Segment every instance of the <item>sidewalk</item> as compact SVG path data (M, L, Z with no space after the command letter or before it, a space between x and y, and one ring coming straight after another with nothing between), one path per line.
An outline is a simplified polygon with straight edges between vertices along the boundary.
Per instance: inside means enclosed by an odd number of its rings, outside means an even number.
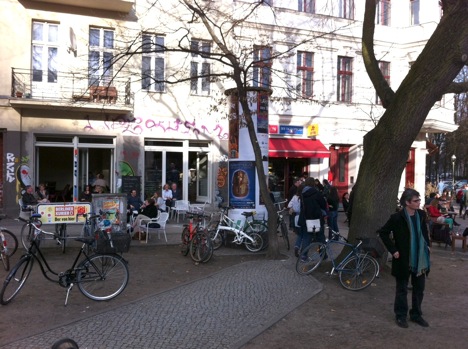
M28 337L27 333L35 333L24 326L24 338L1 344L0 348L49 348L54 341L63 337L70 337L77 341L81 348L203 348L239 348L322 290L322 285L313 278L299 276L295 270L295 259L292 251L284 251L286 259L274 261L260 259L237 264L215 273L208 274L194 281L111 308L116 303L108 302L109 307L99 314L83 318L79 311L70 314L68 322ZM162 235L160 240L152 233L149 244L132 240L132 248L128 254L131 274L130 284L138 281L145 271L134 266L145 265L142 250L156 251L162 259L166 252L177 250L180 239L182 224L171 223L167 225L168 247ZM10 310L25 312L32 306L34 292L26 301L22 290L16 299L4 309L7 315ZM244 248L223 248L215 251L215 261L206 263L219 263L221 256L238 256L240 261L243 255L253 255ZM84 298L75 286L71 303L67 308L68 312L79 302L93 306L97 303ZM4 226L19 235L21 223L7 219L0 222ZM55 291L56 285L45 282L36 266L32 273L36 276L42 292L50 292L42 288L43 283ZM69 234L79 234L80 226L70 224ZM53 312L65 310L60 306L54 306L52 313L45 316L54 316ZM63 300L52 297L47 302L58 303ZM25 287L30 289L35 279L28 281ZM129 286L120 297L131 291ZM190 259L183 259L187 263L193 264ZM156 272L170 273L169 269ZM61 298L65 289L60 289ZM148 269L154 268L146 264Z

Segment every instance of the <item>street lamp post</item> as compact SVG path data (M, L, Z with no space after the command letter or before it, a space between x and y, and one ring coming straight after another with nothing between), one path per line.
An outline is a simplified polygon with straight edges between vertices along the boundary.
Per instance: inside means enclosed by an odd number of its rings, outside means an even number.
M456 157L454 153L451 157L452 165L452 192L455 193L455 187L454 189L455 179L455 173L454 171L455 167Z

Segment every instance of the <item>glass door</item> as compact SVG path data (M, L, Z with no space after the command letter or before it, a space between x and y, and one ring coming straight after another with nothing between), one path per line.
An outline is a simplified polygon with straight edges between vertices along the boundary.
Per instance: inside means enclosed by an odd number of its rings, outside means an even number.
M209 164L208 153L204 152L195 152L191 151L189 154L189 170L190 174L189 183L189 202L203 202L208 201L209 195Z

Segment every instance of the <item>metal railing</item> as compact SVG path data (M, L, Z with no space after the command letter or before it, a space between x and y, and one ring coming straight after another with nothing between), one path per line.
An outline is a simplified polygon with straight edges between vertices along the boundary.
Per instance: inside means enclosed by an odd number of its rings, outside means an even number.
M100 78L90 77L87 73L63 72L56 72L16 68L12 68L12 74L11 97L43 101L65 103L94 103L131 107L133 106L133 97L130 87L130 79L117 77L111 78Z

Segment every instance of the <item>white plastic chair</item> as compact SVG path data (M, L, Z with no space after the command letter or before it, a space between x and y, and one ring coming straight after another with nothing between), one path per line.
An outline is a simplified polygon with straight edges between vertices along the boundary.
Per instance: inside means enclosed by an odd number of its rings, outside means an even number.
M160 234L163 233L167 244L166 225L167 221L169 217L169 213L165 212L161 212L159 216L157 218L149 219L142 219L140 223L140 228L141 228L145 231L146 235L146 243L148 243L150 230L155 230L158 234L158 238L160 238ZM160 227L156 227L156 224L160 225L158 226Z
M184 215L184 219L186 214L189 210L189 201L185 200L178 200L174 202L176 203L172 209L177 217L177 223L179 223L179 219L180 215Z

